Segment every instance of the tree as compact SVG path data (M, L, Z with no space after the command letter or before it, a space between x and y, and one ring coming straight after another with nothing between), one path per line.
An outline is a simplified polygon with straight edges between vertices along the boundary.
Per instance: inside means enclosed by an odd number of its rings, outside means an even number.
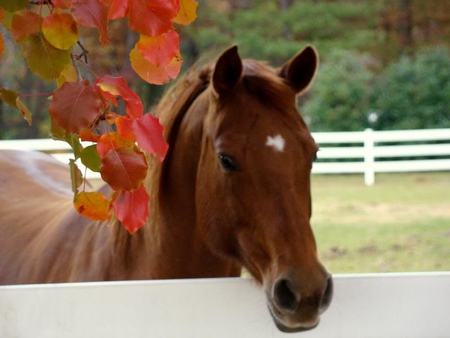
M308 99L301 109L313 131L345 131L362 130L368 127L367 113L371 107L370 104L371 84L374 80L374 75L370 67L374 60L367 54L338 50L329 56L327 60L321 66L316 80Z
M52 138L68 142L74 150L74 158L70 163L75 208L83 215L94 220L106 220L111 218L111 210L131 234L145 224L148 213L149 197L143 185L148 166L147 154L151 154L162 162L168 147L163 137L163 128L152 114L143 114L143 106L139 97L129 86L124 77L108 75L98 76L88 64L88 51L81 42L80 27L97 28L100 44L105 45L109 44L108 23L112 20L126 18L130 28L140 35L130 54L131 67L141 78L150 83L162 84L177 76L181 68L182 60L179 50L179 38L173 24L189 25L195 18L197 3L192 0L154 0L150 2L142 0L20 0L14 1L0 0L0 17L4 26L10 31L15 41L20 44L29 69L44 80L56 81L58 88L45 95L52 98L49 105ZM82 176L75 162L79 160L93 171L100 172L103 180L115 191L110 199L98 192L85 192ZM11 89L0 88L0 99L20 111L28 123L32 124L32 112L25 104L21 94ZM124 103L125 115L117 114L118 98ZM80 141L91 141L94 145L84 148ZM4 52L4 40L0 38L0 57Z
M397 62L389 66L380 76L377 82L372 95L372 107L380 114L377 124L377 129L414 129L437 128L450 128L450 50L447 46L420 51L416 56L404 56Z

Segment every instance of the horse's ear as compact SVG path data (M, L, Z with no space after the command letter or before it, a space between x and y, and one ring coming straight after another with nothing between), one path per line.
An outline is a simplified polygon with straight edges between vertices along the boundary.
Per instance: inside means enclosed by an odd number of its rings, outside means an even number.
M316 72L318 68L318 54L313 46L309 45L296 55L283 66L280 69L279 76L285 79L288 84L298 93L302 93L308 89L314 80Z
M239 55L237 46L233 46L224 52L218 59L215 66L213 76L213 87L218 96L224 95L231 91L235 87L242 77L243 69L242 61Z

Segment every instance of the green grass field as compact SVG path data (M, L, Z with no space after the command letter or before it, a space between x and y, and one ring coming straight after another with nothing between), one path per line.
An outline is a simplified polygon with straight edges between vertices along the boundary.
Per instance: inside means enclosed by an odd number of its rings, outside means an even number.
M445 173L377 174L375 186L365 187L362 175L313 175L312 181L313 199L313 211L312 224L318 245L319 255L326 266L332 273L383 272L424 271L450 270L450 172Z

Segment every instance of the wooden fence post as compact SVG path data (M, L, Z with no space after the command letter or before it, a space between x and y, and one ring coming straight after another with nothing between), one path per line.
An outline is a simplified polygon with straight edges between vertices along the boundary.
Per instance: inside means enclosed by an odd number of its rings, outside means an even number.
M374 142L374 133L372 129L368 128L369 129L365 129L364 136L364 178L366 186L372 186L375 182L375 165Z

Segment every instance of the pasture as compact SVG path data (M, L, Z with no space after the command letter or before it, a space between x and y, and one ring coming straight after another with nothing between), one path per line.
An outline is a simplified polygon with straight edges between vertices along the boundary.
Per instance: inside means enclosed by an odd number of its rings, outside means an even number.
M377 174L375 186L365 187L362 175L312 175L313 209L312 226L318 243L319 255L329 270L334 273L388 272L450 270L450 172L436 173Z

